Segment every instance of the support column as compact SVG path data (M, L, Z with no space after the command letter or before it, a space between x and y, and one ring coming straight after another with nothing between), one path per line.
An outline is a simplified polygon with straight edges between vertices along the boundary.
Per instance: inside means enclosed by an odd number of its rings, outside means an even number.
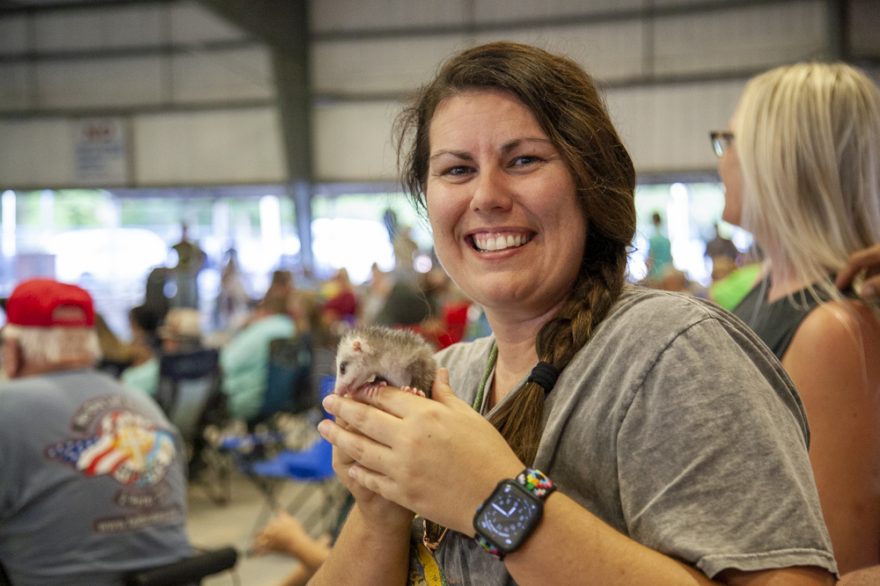
M296 214L297 231L301 244L303 270L313 270L310 229L312 218L311 206L312 178L311 100L309 65L308 0L201 0L205 5L244 30L265 42L271 51L273 71L276 86L277 106L284 144L284 156L287 172L287 195L292 198Z

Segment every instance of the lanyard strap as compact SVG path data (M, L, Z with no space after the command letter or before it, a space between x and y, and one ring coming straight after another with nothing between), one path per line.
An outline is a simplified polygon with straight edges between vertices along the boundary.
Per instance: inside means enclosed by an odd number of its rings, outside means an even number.
M489 355L472 407L476 411L480 412L484 400L485 392L488 380L492 373L496 364L498 352L497 345L493 342L490 350Z

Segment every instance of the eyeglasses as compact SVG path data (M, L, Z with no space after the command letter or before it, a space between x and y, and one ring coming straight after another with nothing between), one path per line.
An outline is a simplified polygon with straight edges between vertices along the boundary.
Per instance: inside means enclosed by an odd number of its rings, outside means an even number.
M709 134L710 140L714 153L720 158L732 145L734 138L734 133L729 131L710 131Z
M710 131L709 134L710 140L714 153L720 158L732 144L734 137L733 132L727 131Z

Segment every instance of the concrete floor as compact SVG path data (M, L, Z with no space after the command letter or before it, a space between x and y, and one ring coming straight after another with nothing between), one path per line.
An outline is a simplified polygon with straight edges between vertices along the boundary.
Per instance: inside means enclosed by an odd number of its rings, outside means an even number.
M237 471L233 471L229 482L230 496L228 503L224 505L212 501L204 487L196 482L190 486L188 524L190 539L195 547L210 548L232 545L239 550L239 560L234 571L216 575L204 580L201 586L276 586L297 566L297 561L291 557L275 554L260 556L250 556L246 554L254 536L265 523L270 515L270 510L263 495L253 482ZM308 526L313 526L312 534L321 533L323 528L319 517L322 502L316 486L285 482L277 488L277 501L289 509L298 506L295 516ZM328 520L336 517L330 514Z

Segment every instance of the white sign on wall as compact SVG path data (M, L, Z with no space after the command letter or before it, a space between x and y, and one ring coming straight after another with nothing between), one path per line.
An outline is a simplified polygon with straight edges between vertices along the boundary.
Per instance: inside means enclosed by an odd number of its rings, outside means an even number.
M87 118L74 121L74 176L77 184L94 186L117 185L126 185L128 176L127 134L125 120L121 118Z

